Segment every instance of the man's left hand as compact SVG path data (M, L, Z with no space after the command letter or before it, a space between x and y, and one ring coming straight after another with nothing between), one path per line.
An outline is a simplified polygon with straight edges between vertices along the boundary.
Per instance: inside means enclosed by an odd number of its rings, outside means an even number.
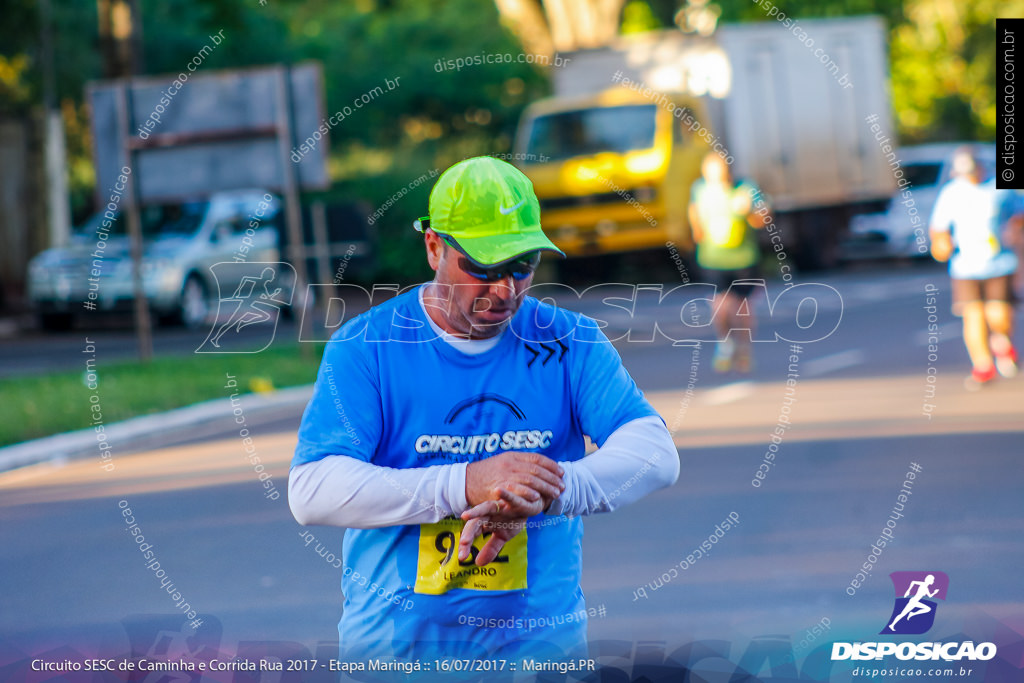
M482 567L494 560L498 555L505 544L525 528L527 520L523 518L511 520L492 519L486 516L477 516L469 519L462 531L459 544L458 555L460 561L465 561L471 554L471 547L476 537L484 533L490 533L491 535L476 556L475 564ZM465 512L463 517L477 509L488 505L493 509L494 501L490 501Z
M487 517L493 520L499 519L507 521L522 518L527 518L542 513L548 507L551 502L541 496L536 500L529 500L518 495L503 487L496 488L497 499L486 500L479 504L464 511L460 517L464 520L469 520L473 518Z

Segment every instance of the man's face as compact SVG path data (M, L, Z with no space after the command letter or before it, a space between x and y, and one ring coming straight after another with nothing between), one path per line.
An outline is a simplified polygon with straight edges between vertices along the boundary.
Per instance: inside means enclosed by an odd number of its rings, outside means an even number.
M425 303L440 315L444 323L440 326L449 333L476 339L484 339L492 337L502 332L518 309L526 292L532 282L533 274L518 281L510 275L495 281L483 281L464 271L459 262L463 255L444 242L443 238L432 231L428 231L426 237L428 260L435 273L435 289Z

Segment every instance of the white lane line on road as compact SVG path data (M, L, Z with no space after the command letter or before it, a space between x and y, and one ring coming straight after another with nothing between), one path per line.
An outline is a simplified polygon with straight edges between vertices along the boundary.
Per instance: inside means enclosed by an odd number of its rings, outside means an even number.
M710 405L722 405L734 402L742 399L754 393L754 382L750 381L740 381L732 383L707 391L703 397L703 403Z
M937 334L939 343L953 339L959 339L962 335L962 322L954 321L939 326L935 333L930 333L926 330L922 330L915 334L914 341L917 346L927 346L929 343L929 337Z
M854 349L828 355L809 361L804 364L804 376L818 376L863 363L866 357L863 351L858 349Z
M889 301L892 297L892 286L887 284L875 283L872 283L861 286L856 292L858 303L863 302L869 302L873 303L883 301Z

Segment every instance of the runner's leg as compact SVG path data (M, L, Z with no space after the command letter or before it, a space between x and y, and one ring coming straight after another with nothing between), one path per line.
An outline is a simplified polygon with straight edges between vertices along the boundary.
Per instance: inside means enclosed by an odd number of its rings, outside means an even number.
M962 313L963 319L963 338L973 367L980 372L988 372L993 366L993 359L989 348L988 331L986 320L984 303L980 301L972 301L963 303Z
M1007 353L1012 345L1011 341L1012 331L1012 309L1008 303L1001 301L988 301L985 305L985 316L988 327L991 332L991 351L999 356Z
M730 369L736 342L734 338L728 336L735 318L738 304L735 296L727 291L716 294L714 300L715 311L713 320L716 333L717 342L713 362L714 369L719 372L725 372Z

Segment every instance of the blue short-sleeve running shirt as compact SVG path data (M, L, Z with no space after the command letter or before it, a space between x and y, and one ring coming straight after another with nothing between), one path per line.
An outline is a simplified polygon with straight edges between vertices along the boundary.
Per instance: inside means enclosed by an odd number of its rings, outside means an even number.
M341 327L327 344L312 396L301 423L292 467L339 454L389 468L412 468L480 460L505 451L537 451L557 461L574 461L585 456L585 434L599 446L621 425L638 418L657 415L621 363L618 354L593 320L526 297L495 347L474 356L457 350L434 333L416 288L374 308ZM355 654L420 655L431 652L477 656L520 640L539 640L576 647L585 641L585 607L580 587L582 523L578 518L538 515L504 548L498 560L480 569L451 556L462 521L347 530L344 537L343 613L339 626L343 650Z

